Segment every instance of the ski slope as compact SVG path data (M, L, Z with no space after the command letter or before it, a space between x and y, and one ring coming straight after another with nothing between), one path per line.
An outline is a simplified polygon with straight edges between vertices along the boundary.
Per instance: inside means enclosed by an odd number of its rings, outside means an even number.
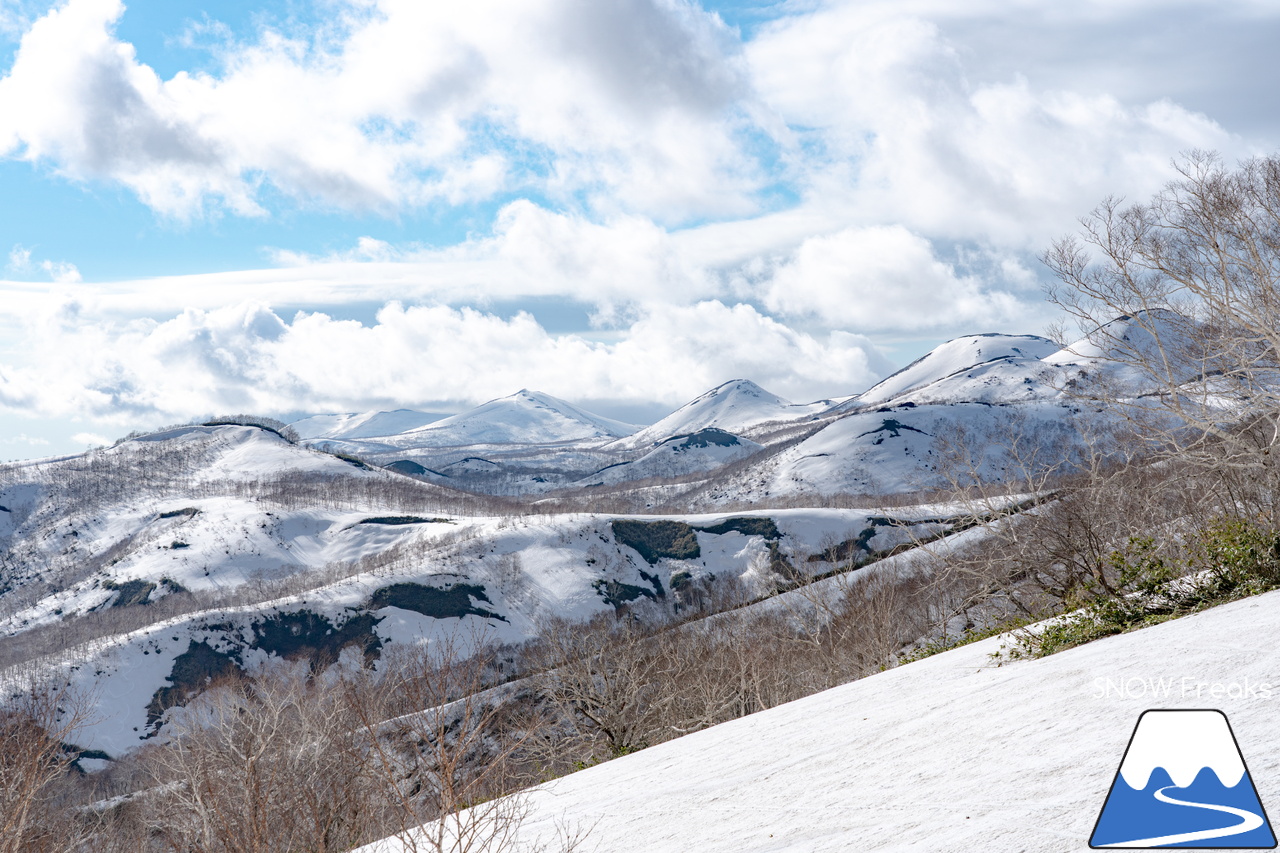
M521 842L554 846L557 824L591 829L587 849L636 853L818 853L822 851L1084 851L1139 715L1149 708L1219 708L1228 716L1265 808L1280 809L1280 593L1273 593L1035 660L995 665L989 656L1000 649L1000 639L986 640L669 742L544 784L527 797L531 812L521 828ZM401 853L406 847L392 839L364 848L364 853Z

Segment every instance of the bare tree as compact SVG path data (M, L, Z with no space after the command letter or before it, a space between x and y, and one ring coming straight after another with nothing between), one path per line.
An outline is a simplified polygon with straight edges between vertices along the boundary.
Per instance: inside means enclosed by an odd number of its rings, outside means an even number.
M10 700L0 703L0 853L53 853L73 849L79 838L79 826L65 814L60 801L60 783L65 781L77 754L70 745L88 720L88 705L65 692L46 685L31 684Z
M1180 176L1147 202L1127 205L1119 198L1108 198L1083 221L1083 238L1067 237L1057 242L1042 258L1059 279L1048 295L1091 333L1091 355L1112 363L1122 386L1108 396L1121 399L1130 416L1142 425L1151 449L1201 463L1216 471L1245 471L1249 497L1274 518L1280 433L1280 207L1280 156L1251 159L1230 170L1215 153L1193 152L1175 164ZM1092 382L1099 394L1108 397L1104 384ZM1124 322L1107 325L1121 314Z
M621 619L602 614L582 625L560 618L548 619L540 628L540 641L534 663L541 672L537 679L541 695L571 727L574 734L561 740L556 749L568 751L588 761L625 754L655 742L655 731L661 728L658 685L664 676L664 663L650 640L651 632L629 615Z
M280 850L341 851L366 840L376 824L375 788L365 768L365 743L353 726L340 691L319 689L300 668L281 668L252 677L232 678L202 695L169 725L172 743L153 752L154 782L152 822L170 848L198 853L264 853Z
M493 688L493 651L464 654L463 648L489 648L479 636L464 643L458 638L444 638L431 647L408 649L388 655L377 683L359 677L347 685L353 708L368 742L368 768L377 781L387 808L387 827L408 851L428 853L502 853L516 849L516 833L528 809L520 788L531 781L522 764L526 745L539 734L543 724L538 712L503 688Z

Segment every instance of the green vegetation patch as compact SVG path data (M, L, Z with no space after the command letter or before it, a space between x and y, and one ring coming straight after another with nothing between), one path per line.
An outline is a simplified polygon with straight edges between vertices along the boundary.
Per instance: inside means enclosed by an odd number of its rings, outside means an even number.
M653 589L627 584L614 580L596 580L593 585L605 602L616 609L620 609L624 605L643 596L653 600L658 599Z
M732 532L738 532L749 536L753 535L762 537L768 540L778 540L782 535L773 519L768 517L733 517L721 521L713 525L691 528L698 531L717 535Z
M329 449L321 451L335 458L359 469L368 471L372 469L365 461L353 455L340 451Z
M862 529L856 537L844 540L833 547L809 556L808 562L829 562L833 563L854 562L861 562L861 555L870 556L874 553L869 543L883 527L901 527L913 523L918 524L936 520L927 519L915 522L905 522L901 520L887 517L872 516L867 519L867 526Z
M428 474L428 469L420 464L411 460L398 460L383 466L388 470L403 474L415 476L422 476Z
M680 446L685 448L706 447L713 445L727 447L736 446L740 444L738 437L726 431L714 428L707 428L683 437L686 439Z
M455 584L444 589L409 582L395 584L376 590L370 598L369 609L376 609L391 606L419 613L436 619L461 618L471 615L507 621L504 617L473 604L472 599L492 604L485 592L483 585L473 584Z
M640 576L651 586L647 587L628 584L615 580L595 580L593 586L605 602L617 610L643 596L655 601L665 598L665 591L658 575L640 571ZM675 576L673 576L673 586L675 582Z
M701 554L694 528L683 522L664 520L649 522L619 519L610 523L616 541L635 550L651 565L656 564L660 558L685 559L697 559Z
M1178 560L1161 555L1151 537L1134 537L1108 557L1108 574L1116 579L1109 589L1095 583L1085 588L1086 601L1055 620L1014 632L999 655L1014 659L1038 658L1108 636L1135 630L1233 601L1280 588L1280 535L1239 518L1220 518L1199 531L1187 557Z
M240 669L237 660L233 655L216 651L205 641L198 643L192 640L187 651L176 657L168 680L171 684L157 690L147 706L147 726L152 728L167 709L185 704L205 689L211 683L225 677L239 673Z
M123 607L149 604L150 595L156 588L156 583L139 579L134 579L120 583L107 581L102 584L105 588L116 591L117 595L110 607Z
M353 645L362 652L366 662L378 658L381 648L381 641L373 629L382 620L368 613L352 617L337 627L327 617L307 610L300 610L276 615L252 624L255 637L252 647L288 659L310 659L312 670L317 671L336 661L341 650Z
M358 522L358 524L393 525L407 525L433 523L453 523L450 519L436 517L429 518L414 516L379 516L364 519Z

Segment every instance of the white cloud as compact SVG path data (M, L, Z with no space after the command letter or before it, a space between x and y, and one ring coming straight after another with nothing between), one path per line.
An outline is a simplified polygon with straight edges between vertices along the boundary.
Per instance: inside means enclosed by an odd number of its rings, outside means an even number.
M124 321L88 315L80 305L47 314L27 330L27 357L22 364L0 365L0 405L48 416L78 416L122 423L175 420L219 412L347 411L392 406L472 405L528 386L571 399L658 402L675 406L730 378L749 377L786 396L802 399L857 392L887 371L889 366L868 339L842 332L816 335L791 328L747 306L708 301L684 307L658 307L604 341L548 333L526 312L507 319L468 308L385 305L371 326L318 313L300 313L287 322L261 303L247 303L212 311L189 310L165 320Z
M17 272L25 272L31 268L31 260L32 250L19 245L15 245L8 255L8 269Z
M747 48L760 96L795 130L793 177L806 185L813 203L840 210L846 222L900 224L932 238L981 241L1036 250L1109 193L1148 194L1171 176L1170 159L1191 147L1239 149L1239 142L1209 118L1164 99L1128 104L1109 94L1038 88L1017 73L995 80L972 81L970 68L983 62L947 36L937 23L911 11L927 4L835 3L777 22Z
M107 437L96 433L84 432L80 432L71 436L71 440L76 443L91 448L109 446L113 443L113 439Z
M1058 5L1016 0L832 0L774 5L778 18L742 38L688 0L483 0L452 4L402 0L328 0L333 20L318 29L232 35L212 22L190 37L217 41L218 71L159 77L114 33L125 7L117 0L68 0L42 16L25 6L22 45L0 88L0 153L51 167L73 180L116 182L165 215L188 218L209 210L257 217L296 205L396 214L487 200L491 221L454 246L392 245L362 218L344 250L325 256L279 248L276 269L84 284L76 267L15 244L7 262L14 277L53 278L57 285L0 282L0 405L23 411L164 419L225 410L338 409L480 401L525 385L572 398L677 404L723 380L745 375L793 399L854 392L887 368L872 342L988 330L1035 331L1042 325L1035 254L1111 192L1142 199L1169 176L1169 159L1188 147L1222 148L1229 155L1274 147L1276 134L1244 138L1212 111L1214 103L1265 104L1270 79L1186 50L1191 34L1134 41L1133 32L1167 33L1186 20L1233 28L1231 45L1280 28L1280 13L1262 3L1128 1ZM593 335L550 334L531 314L497 317L489 306L535 297L570 301L595 313ZM371 324L338 319L350 303L386 305ZM308 306L297 317L277 306Z
M791 259L780 266L764 289L764 301L771 310L790 316L816 318L827 325L867 331L971 328L1008 325L1009 321L1026 318L1029 312L1015 295L990 288L975 276L958 274L954 266L936 259L930 242L900 226L853 228L805 240Z
M113 33L124 8L120 0L70 0L36 22L25 35L10 73L0 84L0 150L34 161L49 162L71 177L117 180L165 215L190 216L212 200L241 215L259 214L259 183L265 180L300 200L389 212L442 199L454 205L516 185L533 185L567 200L584 193L605 209L638 209L673 218L713 211L742 210L758 176L737 142L736 101L746 86L729 31L685 0L629 0L605 5L589 0L514 3L496 0L451 4L398 0L346 4L349 27L291 36L264 30L255 41L226 46L220 75L180 73L164 81Z
M32 256L33 250L16 244L8 255L7 269L20 275L28 274L36 269L43 271L53 282L62 284L79 282L83 279L76 265L65 261L53 261L46 259L34 262Z
M40 267L55 283L74 283L82 281L82 277L77 267L69 262L44 260L40 263Z

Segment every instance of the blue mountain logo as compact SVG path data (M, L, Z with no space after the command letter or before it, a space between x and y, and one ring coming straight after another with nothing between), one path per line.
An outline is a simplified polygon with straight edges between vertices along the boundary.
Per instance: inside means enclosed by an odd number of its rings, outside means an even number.
M1225 714L1217 710L1148 710L1140 716L1090 839L1091 849L1133 848L1272 849L1278 844Z

